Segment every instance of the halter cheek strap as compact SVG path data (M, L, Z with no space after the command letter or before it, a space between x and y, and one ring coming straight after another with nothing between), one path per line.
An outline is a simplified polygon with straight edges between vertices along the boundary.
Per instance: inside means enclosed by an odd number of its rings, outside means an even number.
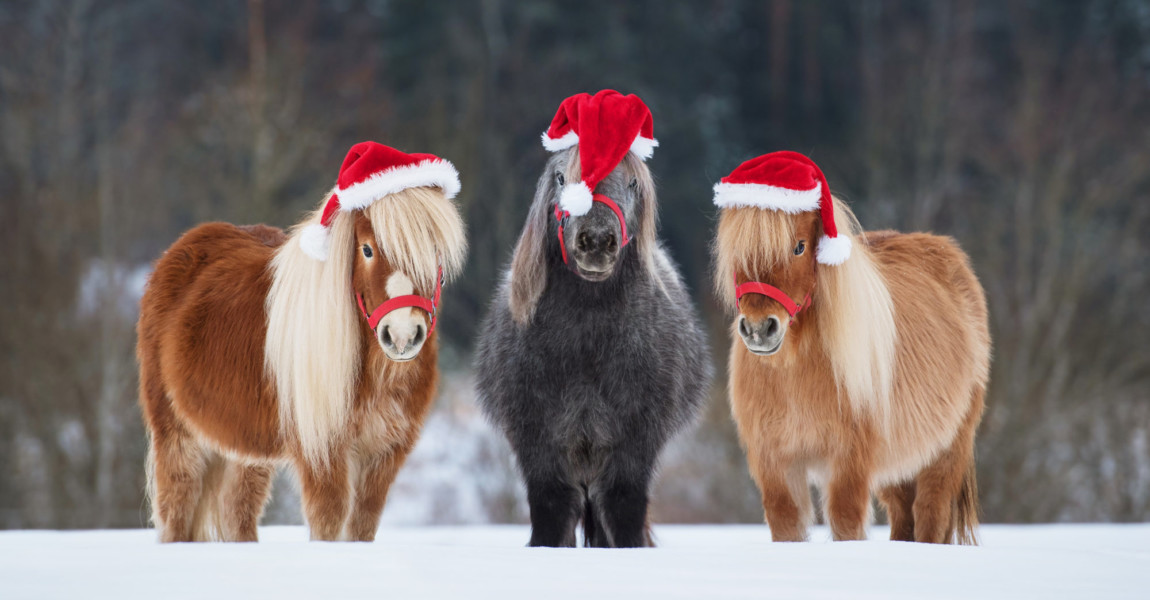
M441 264L437 272L435 292L433 298L429 299L415 294L397 296L386 301L377 307L369 314L366 308L362 294L357 293L356 298L362 313L367 320L370 328L374 330L378 324L386 315L395 310L410 307L419 308L430 314L430 324L428 332L428 337L435 330L437 314L437 308L440 301L441 290L443 282L443 272Z
M614 212L620 224L622 241L619 247L625 247L631 240L627 233L627 228L624 214L620 207L608 196L601 194L593 194L593 202L598 202L604 204ZM554 215L558 223L558 238L564 263L568 264L568 257L565 245L564 234L564 228L570 216L569 211L562 211L557 204L554 209Z
M753 281L738 284L736 272L734 276L736 303L736 308L739 309L739 301L743 295L754 293L766 296L776 301L783 306L792 321L799 312L809 304L811 293L807 293L802 303L796 303L786 294L778 288L765 283Z

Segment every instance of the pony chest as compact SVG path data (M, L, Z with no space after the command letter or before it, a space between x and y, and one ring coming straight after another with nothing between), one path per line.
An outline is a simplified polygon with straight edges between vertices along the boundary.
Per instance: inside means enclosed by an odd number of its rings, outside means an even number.
M736 347L732 355L730 382L732 410L744 439L754 438L787 454L804 455L822 454L829 440L842 439L844 432L852 427L854 419L846 403L840 404L839 393L834 385L819 382L798 374L792 365L769 366L766 362L779 357L756 357Z
M354 414L354 418L350 433L354 444L366 448L386 448L402 445L418 431L419 423L415 415L411 414L400 400L386 395L361 402Z
M374 448L379 449L414 443L430 405L435 385L434 379L413 365L404 365L401 372L387 372L390 376L379 375L373 383L363 385L356 400L350 430L350 436L355 444L366 449Z
M601 307L582 307L575 303L564 303L564 306L554 306L544 314L538 316L534 325L523 333L523 344L532 355L542 357L549 363L571 373L582 372L596 374L617 367L625 367L636 361L650 361L658 357L653 352L656 336L644 319L636 317L624 305L619 311L607 310Z

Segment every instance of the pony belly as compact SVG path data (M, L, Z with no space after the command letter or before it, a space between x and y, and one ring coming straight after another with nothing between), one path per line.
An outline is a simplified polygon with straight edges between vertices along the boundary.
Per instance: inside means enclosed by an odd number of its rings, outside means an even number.
M207 446L228 457L247 463L258 463L282 459L285 453L284 442L279 430L278 420L270 422L265 418L249 418L230 412L209 412L203 408L207 406L221 406L220 402L200 402L198 407L174 398L172 404L182 424L194 433L196 438Z
M899 411L892 415L892 423L878 463L874 479L875 485L882 486L909 480L934 461L938 455L951 445L961 428L963 413L957 410L931 414L935 419L921 418L913 419L908 416L908 411ZM910 414L920 415L932 413L915 412Z

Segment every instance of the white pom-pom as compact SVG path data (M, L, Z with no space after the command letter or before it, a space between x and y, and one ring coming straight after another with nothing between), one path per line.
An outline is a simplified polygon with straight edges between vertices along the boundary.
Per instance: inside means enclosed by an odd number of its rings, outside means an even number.
M657 139L651 138L645 138L639 135L633 142L629 150L637 156L637 157L644 161L653 155L654 148L659 146Z
M542 144L547 151L552 152L557 152L572 147L578 143L578 135L573 131L569 131L559 138L551 138L545 130L541 136Z
M559 205L562 210L567 211L573 216L581 216L589 212L593 204L593 195L591 190L583 181L571 183L566 185L561 193L559 201Z
M317 223L313 223L306 226L302 231L299 237L299 244L304 253L313 258L320 261L326 261L329 252L330 244L330 237L326 228Z
M851 241L849 237L840 234L833 238L828 237L824 234L820 239L817 247L816 258L818 263L829 265L837 265L843 263L849 258L851 251Z

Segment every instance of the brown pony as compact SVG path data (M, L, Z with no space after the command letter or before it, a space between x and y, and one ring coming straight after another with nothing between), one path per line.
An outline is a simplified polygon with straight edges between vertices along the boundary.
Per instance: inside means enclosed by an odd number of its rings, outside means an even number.
M388 489L417 438L437 386L437 340L425 311L405 307L387 314L373 331L358 307L356 293L369 308L401 294L434 295L438 271L457 273L466 251L461 217L439 188L413 187L389 194L364 209L337 213L330 223L330 252L325 262L306 255L299 241L306 225L320 221L318 210L288 236L271 226L239 227L222 223L204 224L186 233L158 260L142 300L137 350L140 367L140 401L150 436L147 472L154 521L162 541L254 541L277 463L288 462L296 468L312 540L373 540Z
M738 300L729 363L732 410L753 478L761 491L765 516L775 541L805 541L813 513L809 483L820 487L824 513L835 540L862 540L870 515L870 492L876 491L890 518L892 540L976 544L978 502L973 456L974 433L981 417L989 368L990 348L985 297L966 256L953 239L920 233L863 232L851 211L838 199L832 201L839 236L848 236L853 250L841 265L821 264L815 259L824 229L818 210L803 212L732 206L722 210L714 249L716 291L728 307L736 308L735 284L753 281L775 286L803 308L792 318L781 302L754 292Z

